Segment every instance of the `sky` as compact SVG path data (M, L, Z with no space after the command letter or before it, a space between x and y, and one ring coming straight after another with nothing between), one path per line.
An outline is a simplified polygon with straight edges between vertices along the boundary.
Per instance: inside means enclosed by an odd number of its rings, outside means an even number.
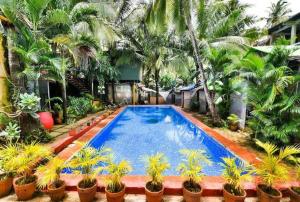
M240 2L245 3L251 4L252 5L251 8L247 9L249 14L257 16L258 18L267 17L268 15L268 6L269 8L272 2L277 2L277 0L240 0ZM286 0L289 4L289 8L292 10L291 15L300 12L300 0ZM260 22L259 25L261 27L265 25L265 22Z

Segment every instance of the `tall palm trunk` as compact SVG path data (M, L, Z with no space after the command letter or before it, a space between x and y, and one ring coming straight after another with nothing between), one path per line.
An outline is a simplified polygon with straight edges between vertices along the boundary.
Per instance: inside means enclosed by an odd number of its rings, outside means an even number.
M7 33L7 38L8 56L8 62L10 74L10 78L12 82L21 92L25 92L25 83L24 79L18 76L18 72L19 74L22 70L21 66L20 65L19 59L17 55L13 49L14 45L15 30L12 28L8 28Z
M220 118L218 114L214 104L211 96L209 92L204 71L203 65L201 61L200 53L195 35L194 29L190 20L187 24L191 42L192 44L195 57L196 61L196 65L199 69L200 76L200 80L203 86L207 103L213 120L213 123L216 124L220 122Z
M158 106L159 102L159 69L155 69L155 84L156 98L156 103Z
M66 83L65 78L62 82L61 87L62 94L63 106L63 119L66 124L67 121L67 117L68 119L67 114L67 98L66 87Z
M4 51L3 40L3 36L4 35L0 34L0 108L3 107L7 107L9 106L8 95L8 87L7 76L8 76L6 71L5 60ZM9 108L5 108L5 110L9 110Z

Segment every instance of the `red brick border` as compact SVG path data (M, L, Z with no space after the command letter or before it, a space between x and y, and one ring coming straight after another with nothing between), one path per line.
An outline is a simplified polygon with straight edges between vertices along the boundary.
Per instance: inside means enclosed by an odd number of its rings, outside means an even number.
M81 149L81 146L71 143L76 140L86 143L94 137L121 112L126 108L119 108L112 114L105 119L99 118L99 120L89 127L89 129L83 133L77 134L75 137L71 136L63 140L53 144L54 151L61 151L58 156L67 161L73 154ZM188 113L183 111L178 107L172 107L174 109L185 117L194 124L202 129L209 135L214 138L224 146L246 161L252 164L258 163L259 161L254 154L242 147L224 137ZM222 188L225 181L219 176L205 176L203 179L201 184L203 189L203 196L222 196ZM131 194L144 194L144 187L147 180L147 176L129 176L124 176L123 181L126 185L126 193ZM182 178L178 176L166 176L164 182L165 190L165 194L170 195L182 195ZM62 174L62 178L66 183L66 189L70 191L75 191L77 183L81 180L81 176L70 174ZM245 189L248 197L256 196L256 190L255 186L259 180L255 177L253 182L249 182L244 184ZM287 196L286 189L292 185L297 185L296 181L291 183L279 184L276 187L283 191L284 195ZM104 191L104 176L98 176L98 191Z

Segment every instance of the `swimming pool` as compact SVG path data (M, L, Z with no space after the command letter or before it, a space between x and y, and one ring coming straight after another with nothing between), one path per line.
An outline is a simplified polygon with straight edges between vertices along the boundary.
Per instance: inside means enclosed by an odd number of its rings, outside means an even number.
M95 148L107 147L112 149L115 155L115 161L126 160L131 163L133 170L129 175L145 175L144 163L141 159L146 155L156 154L158 152L164 153L168 159L171 167L165 174L174 176L178 175L176 168L181 161L179 150L187 148L190 149L202 149L206 151L212 162L212 166L204 166L203 171L205 175L212 176L218 176L222 173L222 168L220 164L222 157L235 157L235 155L218 142L208 135L201 129L196 126L178 112L172 106L128 106L87 144Z

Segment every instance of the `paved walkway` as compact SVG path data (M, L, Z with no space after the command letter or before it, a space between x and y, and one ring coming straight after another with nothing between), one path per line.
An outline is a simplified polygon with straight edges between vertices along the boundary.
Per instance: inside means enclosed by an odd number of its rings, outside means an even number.
M104 110L99 112L98 112L94 114L89 114L85 117L72 124L65 125L65 124L58 125L54 125L53 129L51 130L50 135L51 136L54 138L58 137L67 133L72 127L77 126L81 124L84 124L90 120L94 117L100 116L102 114L106 112L106 110Z
M126 202L145 202L145 196L143 195L127 195L125 201ZM80 202L78 196L77 192L68 192L64 201L65 202ZM44 194L39 194L33 199L28 201L31 202L50 202L50 200L48 196ZM164 202L183 202L183 198L180 196L165 196L164 198ZM222 202L224 198L220 197L205 197L200 201L203 202ZM15 194L13 194L1 199L0 198L0 202L17 202L17 199ZM97 193L96 197L95 202L106 202L105 195L101 193ZM245 202L257 202L257 198L247 198ZM282 202L287 202L290 200L288 199L283 199Z

